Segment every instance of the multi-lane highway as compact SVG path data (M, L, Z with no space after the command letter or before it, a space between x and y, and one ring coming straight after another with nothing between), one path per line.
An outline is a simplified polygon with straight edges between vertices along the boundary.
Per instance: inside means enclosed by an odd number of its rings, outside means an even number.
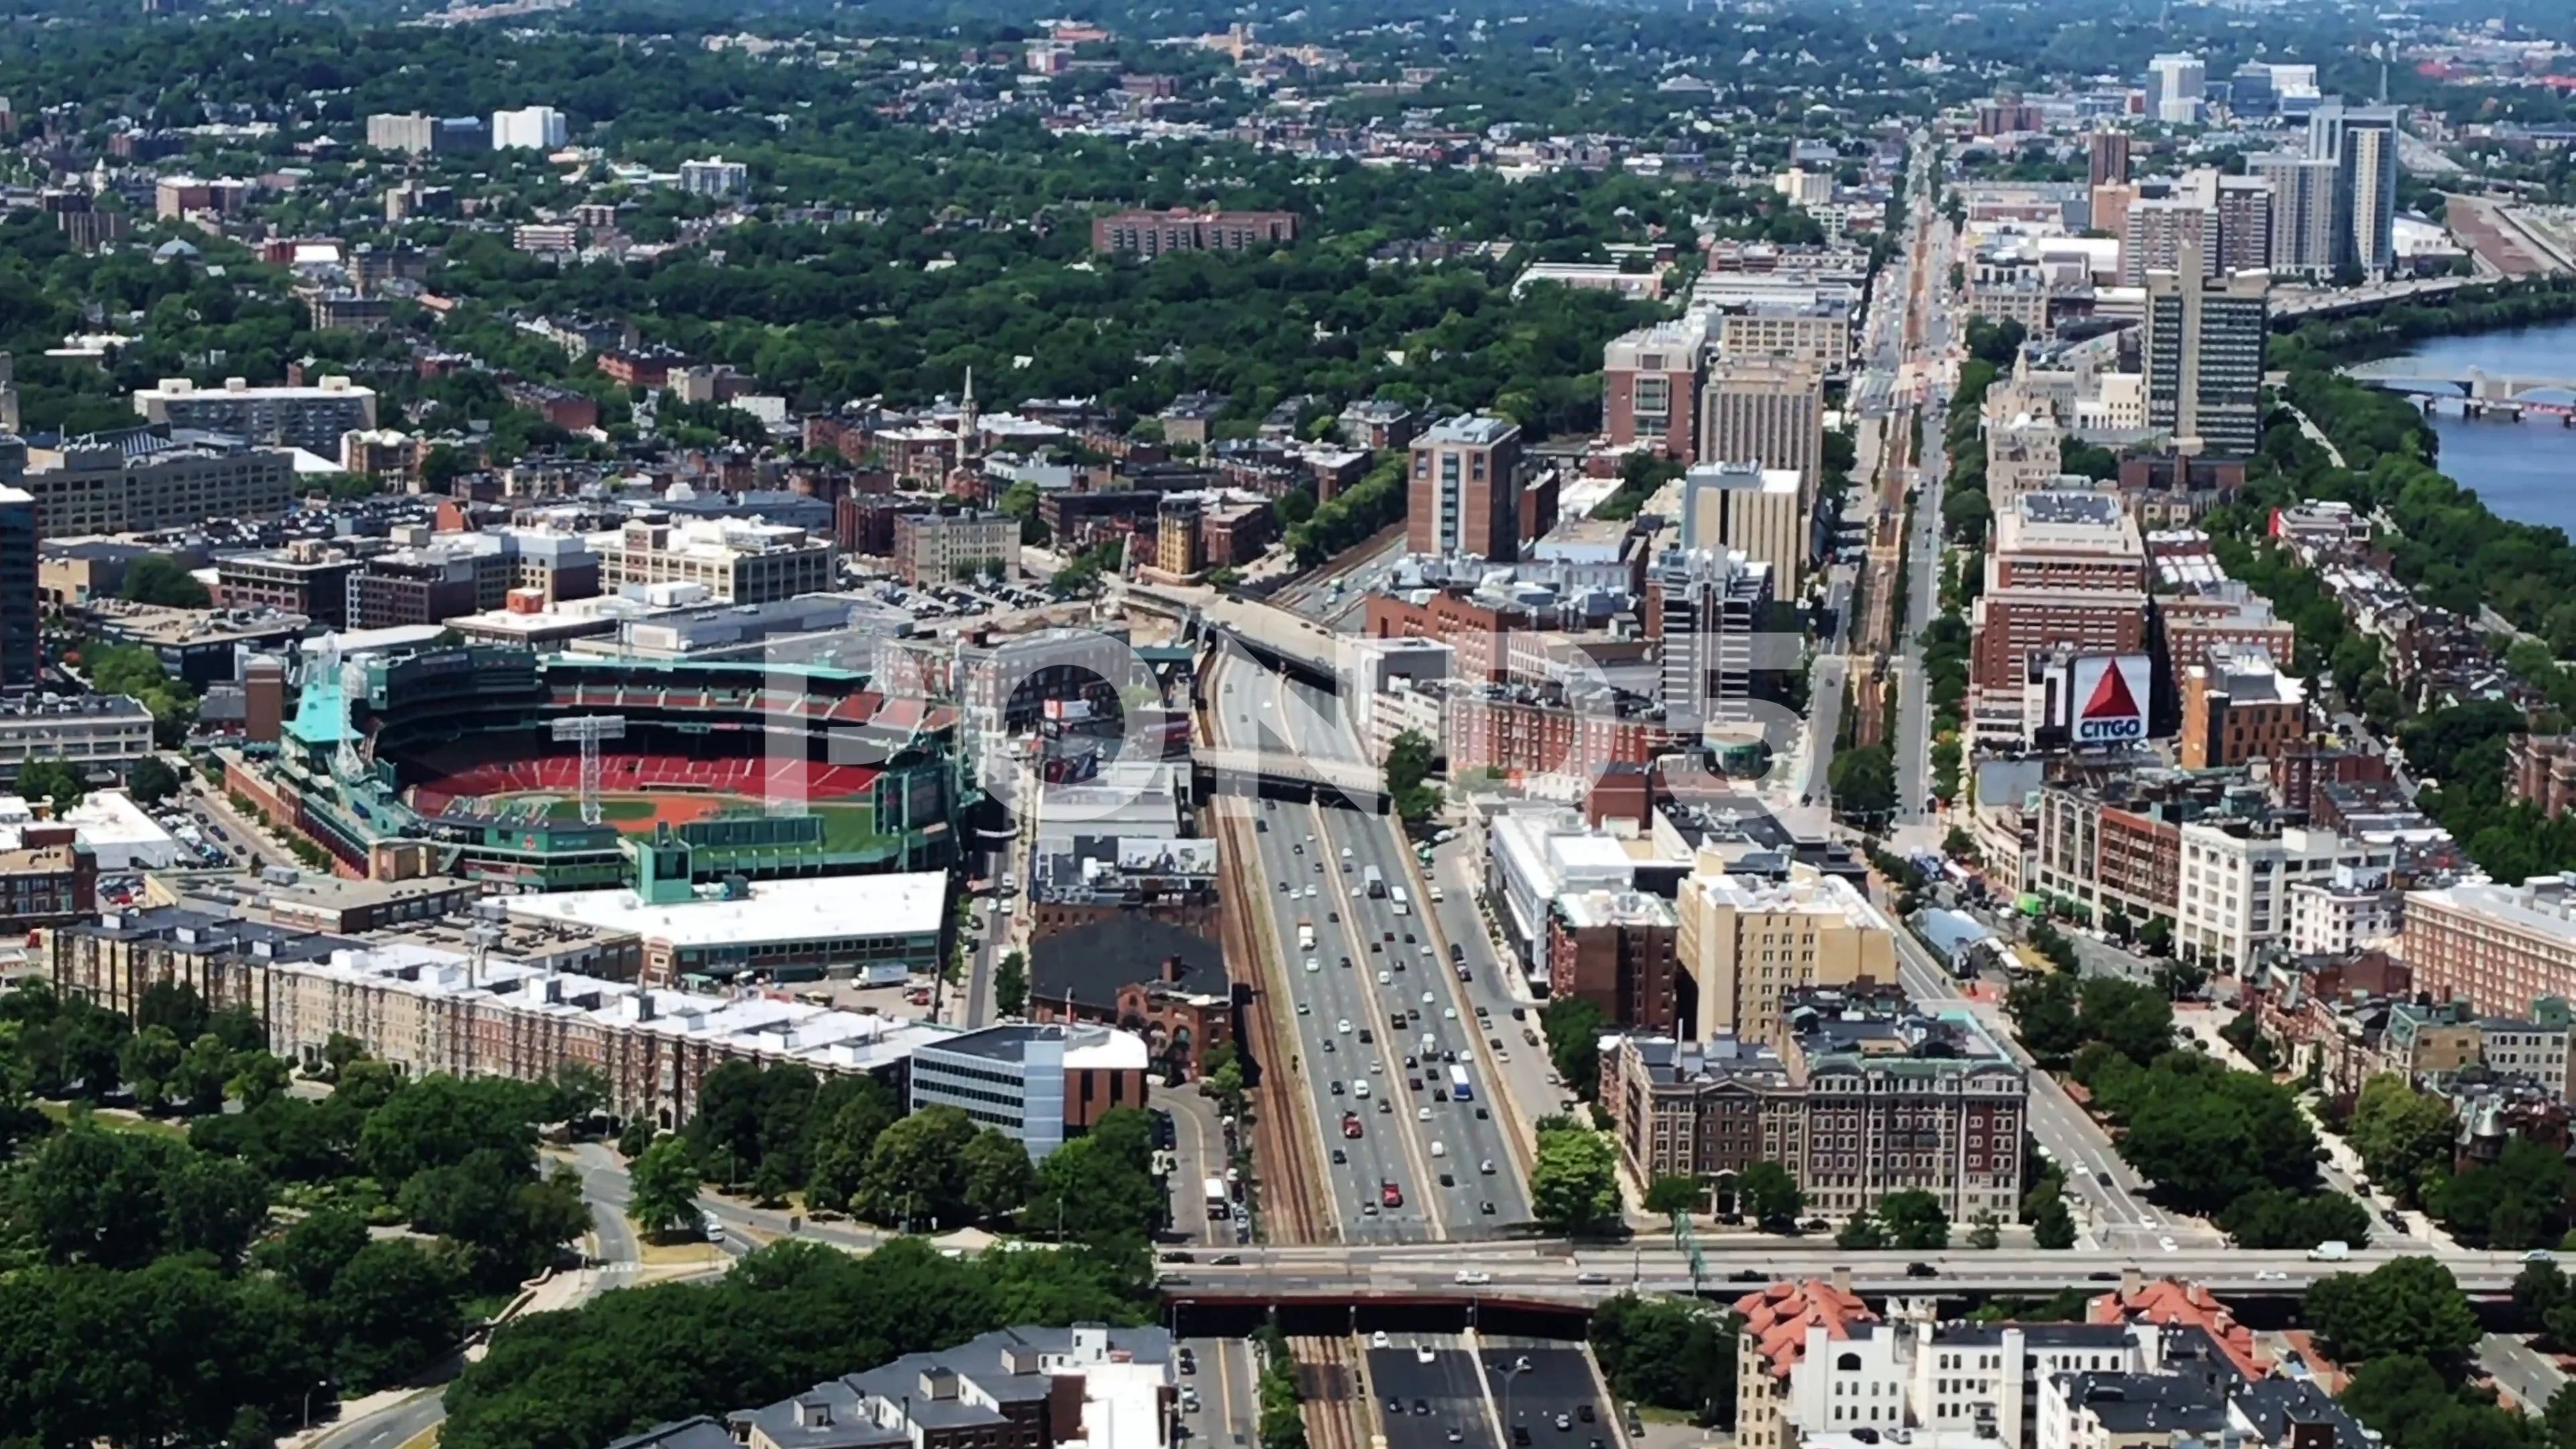
M1373 814L1310 803L1263 800L1253 815L1257 881L1275 950L1273 1010L1290 1013L1278 1023L1293 1043L1288 1068L1305 1092L1319 1131L1333 1220L1346 1243L1492 1237L1528 1218L1527 1197L1504 1120L1484 1098L1492 1080L1471 1002L1463 1000L1441 936L1425 918L1402 842L1391 820ZM1351 762L1363 757L1332 693L1222 658L1211 670L1212 703L1227 741ZM1470 1101L1455 1098L1453 1068L1470 1081Z

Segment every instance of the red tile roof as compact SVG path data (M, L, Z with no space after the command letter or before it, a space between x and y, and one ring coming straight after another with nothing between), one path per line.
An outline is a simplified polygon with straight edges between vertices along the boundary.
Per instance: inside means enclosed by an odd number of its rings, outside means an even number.
M1737 1300L1733 1308L1744 1319L1744 1331L1755 1339L1761 1353L1770 1361L1773 1377L1786 1379L1802 1356L1811 1324L1822 1324L1829 1339L1848 1339L1853 1325L1879 1322L1878 1317L1858 1295L1837 1288L1827 1280L1815 1279L1799 1283L1781 1282Z
M2261 1378L2266 1370L2250 1329L2236 1320L2227 1306L2201 1285L2167 1278L2146 1282L2134 1294L2106 1293L2090 1301L2088 1320L2098 1324L2145 1322L2160 1326L2196 1326L2204 1330L2247 1378Z

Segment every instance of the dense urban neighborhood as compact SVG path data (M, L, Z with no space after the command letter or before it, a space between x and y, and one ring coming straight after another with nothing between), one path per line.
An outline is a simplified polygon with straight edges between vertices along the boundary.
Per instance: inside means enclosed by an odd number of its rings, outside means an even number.
M0 1445L84 1449L2576 1449L2576 1038L2576 12L2531 0L1862 7L1843 0L1273 6L657 0L20 0L0 6Z

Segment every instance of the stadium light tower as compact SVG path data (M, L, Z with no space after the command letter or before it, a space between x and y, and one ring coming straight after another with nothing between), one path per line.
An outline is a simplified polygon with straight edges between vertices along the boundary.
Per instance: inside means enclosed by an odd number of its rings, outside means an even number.
M627 721L621 715L596 715L558 719L552 723L552 738L558 742L577 741L580 747L580 771L579 782L581 819L587 824L599 824L602 816L600 800L601 778L600 745L603 740L624 739Z

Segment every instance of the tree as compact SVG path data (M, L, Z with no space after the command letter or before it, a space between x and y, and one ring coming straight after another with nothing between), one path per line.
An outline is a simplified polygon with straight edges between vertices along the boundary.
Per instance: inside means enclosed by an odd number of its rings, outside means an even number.
M1788 1232L1796 1226L1805 1208L1803 1193L1789 1171L1781 1163L1766 1160L1752 1164L1738 1175L1736 1189L1739 1209L1763 1230L1778 1233Z
M1644 1195L1644 1207L1648 1212L1667 1215L1678 1213L1687 1214L1698 1211L1707 1199L1706 1190L1696 1178L1685 1175L1664 1175L1652 1180Z
M1855 1251L1871 1251L1883 1249L1889 1246L1886 1230L1872 1210L1864 1209L1856 1212L1837 1230L1835 1241L1837 1248Z
M156 805L179 792L181 784L178 774L159 755L149 755L136 763L128 772L126 788L133 800L146 806Z
M1607 1136L1579 1127L1539 1131L1531 1182L1532 1215L1553 1232L1579 1233L1616 1214L1619 1206L1616 1159Z
M1599 1006L1580 996L1567 996L1552 1000L1541 1012L1540 1022L1553 1066L1568 1088L1587 1101L1598 1096L1599 1042L1609 1020Z
M964 1151L978 1128L960 1108L933 1105L894 1122L877 1135L868 1156L863 1177L864 1215L874 1222L908 1227L963 1224L972 1216L965 1205Z
M57 818L78 806L85 799L87 786L82 774L73 767L55 759L39 759L29 763L20 770L16 785L17 793L28 799L44 799L50 803Z
M2228 1205L2215 1219L2236 1247L2255 1249L2278 1248L2308 1248L2327 1241L2343 1241L2359 1247L2368 1243L2374 1225L2370 1213L2359 1201L2339 1193L2318 1193L2270 1187L2250 1190Z
M245 1111L253 1110L282 1096L291 1084L291 1072L281 1059L265 1051L239 1053L231 1059L232 1074L225 1084L224 1091L241 1103Z
M187 609L204 609L212 606L209 591L186 569L167 555L147 554L134 560L127 568L122 595L124 600Z
M2042 1204L2033 1221L2034 1243L2041 1250L2060 1251L2074 1248L2078 1234L2070 1211L2062 1197L2053 1195Z
M2345 1131L2348 1142L2362 1159L2373 1180L2406 1200L2415 1201L2428 1172L2449 1166L2457 1136L2457 1117L2439 1098L2416 1092L2401 1074L2383 1073L2372 1076L2358 1093Z
M168 1027L155 1024L128 1038L120 1054L120 1069L125 1080L131 1086L137 1106L146 1112L159 1111L171 1105L171 1079L178 1070L185 1052L178 1039Z
M167 1096L179 1109L194 1114L202 1114L220 1110L224 1100L226 1083L232 1073L232 1057L218 1037L209 1031L197 1037L181 1056L169 1078Z
M2312 1284L2303 1301L2303 1320L2328 1343L2339 1360L2350 1365L2385 1357L2415 1357L2437 1365L2458 1363L2480 1339L2483 1329L2449 1269L2430 1257L2395 1258L2366 1274L2338 1273Z
M2062 1062L2085 1042L2078 1014L2078 988L2074 977L2063 973L2051 973L2011 987L2005 998L2006 1011L2013 1018L2017 1036L2029 1051L2044 1063Z
M536 1140L532 1116L536 1095L527 1085L496 1078L463 1079L435 1074L403 1085L368 1115L358 1143L362 1164L392 1194L422 1170L461 1164L479 1152L496 1152L504 1160L523 1165L532 1160Z
M981 1221L989 1223L1009 1218L1027 1203L1036 1187L1037 1175L1025 1146L996 1128L986 1126L965 1147L965 1201Z
M683 1138L667 1136L654 1141L630 1167L628 1215L646 1234L667 1239L695 1226L701 1217L696 1201L700 1185L700 1173L690 1146Z
M2510 1137L2495 1162L2472 1165L2450 1177L2436 1180L2425 1194L2426 1207L2455 1234L2495 1249L2527 1248L2555 1243L2567 1226L2567 1168L2558 1153L2528 1137Z
M1884 745L1867 745L1835 753L1828 767L1828 783L1835 811L1854 820L1882 820L1899 808L1892 755Z
M993 986L995 1010L1002 1017L1018 1017L1024 1013L1028 992L1027 959L1023 952L1014 950L1005 954L996 967Z
M1975 1222L1968 1239L1970 1247L1980 1250L1994 1250L2000 1247L2000 1221L1991 1213L1980 1213Z
M2512 1301L2518 1316L2527 1322L2544 1323L2570 1302L2570 1286L2563 1272L2553 1261L2534 1261L2526 1264L2514 1281L2511 1291Z
M1735 1398L1734 1345L1741 1321L1718 1305L1669 1297L1624 1293L1601 1304L1590 1321L1587 1335L1613 1392L1622 1399L1666 1409L1688 1411L1703 1425L1724 1427L1732 1424Z
M828 1210L850 1210L864 1191L871 1154L881 1134L903 1115L889 1090L869 1078L846 1079L865 1085L842 1100L817 1130L811 1150L812 1169L807 1188L809 1205Z
M335 1275L323 1307L334 1344L334 1364L342 1385L365 1392L402 1383L454 1350L463 1334L463 1320L455 1277L435 1258L410 1241L367 1242Z
M324 1298L343 1268L371 1241L366 1223L358 1214L342 1209L323 1209L297 1220L284 1234L261 1247L258 1262L307 1298L318 1301Z
M1879 1203L1876 1214L1891 1247L1919 1251L1941 1250L1948 1246L1950 1222L1940 1200L1930 1192L1907 1190L1888 1194Z

